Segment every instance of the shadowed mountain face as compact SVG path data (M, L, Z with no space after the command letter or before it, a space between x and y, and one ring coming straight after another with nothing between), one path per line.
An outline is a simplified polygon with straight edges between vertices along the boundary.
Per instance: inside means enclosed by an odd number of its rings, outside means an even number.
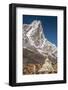
M41 21L35 21L37 20L34 21L30 24L29 25L25 24L23 24L23 60L24 68L27 64L36 65L34 64L38 65L36 64L42 64L42 66L39 70L38 69L39 73L43 71L46 72L46 70L47 70L48 73L48 70L51 70L53 73L55 71L51 64L54 64L53 65L57 63L57 47L46 39L44 35L42 26ZM47 62L51 63L49 64L48 65L48 66L45 64ZM36 69L35 66L33 71L35 72ZM48 67L49 67L49 69L46 69ZM46 68L44 69L45 66ZM26 72L25 74L27 74Z
M31 51L25 48L23 50L24 54L23 52L24 62L23 60L24 64L41 64L39 63L43 64L44 62L45 57L42 55L40 53ZM39 60L39 61L38 62L38 60Z

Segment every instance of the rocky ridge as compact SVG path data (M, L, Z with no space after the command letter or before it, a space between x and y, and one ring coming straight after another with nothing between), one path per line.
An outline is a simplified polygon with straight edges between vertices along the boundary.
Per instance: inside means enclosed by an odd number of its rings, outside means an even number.
M43 30L41 21L37 20L39 21L36 20L34 21L30 24L23 24L23 63L25 66L24 67L28 65L29 64L34 65L34 67L36 70L35 66L36 64L40 64L41 65L42 63L42 67L38 69L37 73L46 72L44 73L53 72L57 72L57 69L54 70L54 69L53 65L57 64L57 47L49 41L47 40L49 39L45 38Z

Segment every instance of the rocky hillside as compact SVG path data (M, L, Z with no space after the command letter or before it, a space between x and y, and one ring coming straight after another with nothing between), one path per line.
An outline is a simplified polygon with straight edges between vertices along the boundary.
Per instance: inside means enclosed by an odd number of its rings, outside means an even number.
M26 72L28 72L28 69L25 68L27 67L32 69L29 69L33 71L31 72L32 74L37 73L47 73L51 72L52 73L57 72L57 47L53 44L46 39L48 38L45 38L43 31L43 30L42 26L41 21L38 21L36 20L34 21L30 24L29 25L25 24L23 24L23 65L24 63L23 69L23 73L26 74L31 74ZM37 69L37 66L41 67ZM30 67L31 65L32 67L32 68Z

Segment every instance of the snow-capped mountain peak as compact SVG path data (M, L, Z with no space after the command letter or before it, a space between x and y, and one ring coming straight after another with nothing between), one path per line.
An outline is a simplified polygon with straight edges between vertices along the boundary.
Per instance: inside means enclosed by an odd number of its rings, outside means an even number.
M26 48L32 50L30 51L35 51L36 53L36 51L45 57L48 55L50 55L48 56L54 59L58 58L57 57L57 47L49 41L48 42L47 38L45 38L43 31L42 25L41 21L37 20L34 20L31 24L27 25L29 24L24 24L23 27L24 32L23 30L24 34L23 32L24 39L23 37L23 43L24 47L22 48Z

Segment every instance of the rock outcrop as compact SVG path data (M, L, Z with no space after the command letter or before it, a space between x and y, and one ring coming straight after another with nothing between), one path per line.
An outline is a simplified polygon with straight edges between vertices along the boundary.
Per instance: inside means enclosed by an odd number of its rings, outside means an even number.
M23 64L25 65L30 64L34 65L32 64L42 64L42 67L38 70L38 74L39 73L44 71L45 73L48 72L54 72L55 71L52 65L52 64L56 64L57 62L57 47L49 41L48 42L47 38L45 38L43 31L43 30L42 26L41 21L38 21L37 20L33 21L31 24L27 25L29 24L23 24Z

